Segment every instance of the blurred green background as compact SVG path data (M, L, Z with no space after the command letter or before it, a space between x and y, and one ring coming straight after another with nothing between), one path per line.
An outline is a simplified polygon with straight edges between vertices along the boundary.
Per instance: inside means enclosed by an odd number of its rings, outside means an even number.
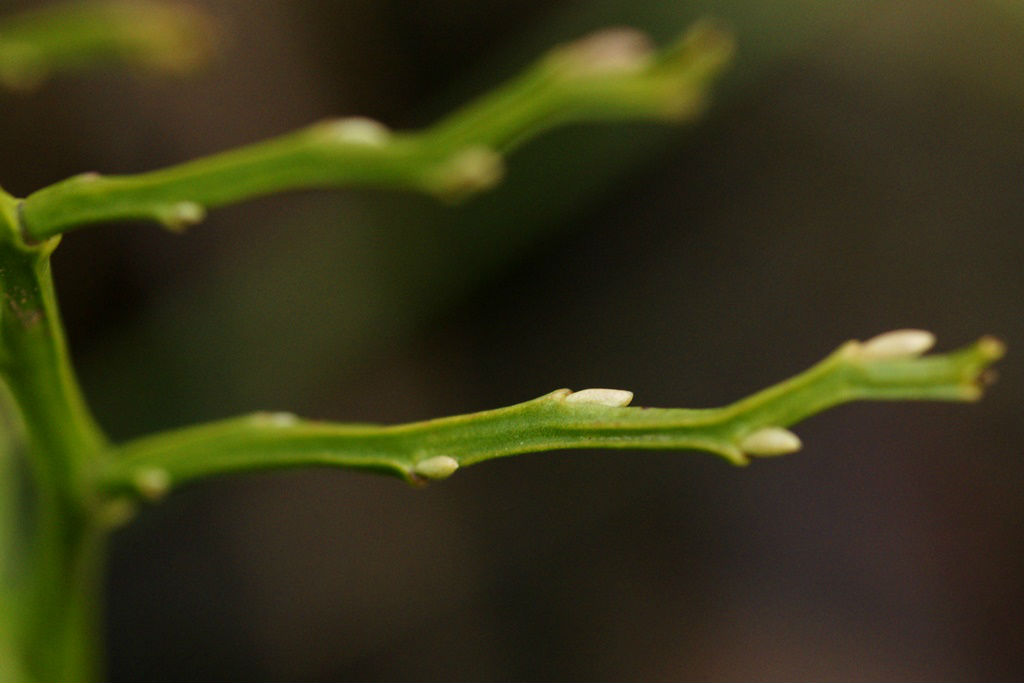
M19 196L80 171L138 172L274 135L328 116L363 113L397 127L418 127L507 76L551 46L604 26L628 23L665 40L702 15L717 16L735 29L740 52L701 122L687 128L634 125L580 127L551 133L512 156L505 185L458 208L385 191L300 192L218 211L183 238L146 226L104 226L68 235L54 260L75 360L101 423L117 438L257 409L289 409L317 419L393 422L498 407L563 387L606 386L634 390L639 405L708 407L730 401L805 368L845 339L910 326L934 330L945 349L993 332L1010 344L999 382L980 405L859 405L839 409L798 426L805 452L740 470L704 454L584 452L533 455L481 465L423 491L372 476L334 471L257 475L192 486L144 513L115 537L109 573L109 648L113 680L784 680L1013 680L1024 676L1024 378L1018 358L1024 343L1024 7L1020 2L571 0L204 0L220 26L221 48L209 67L184 79L112 73L57 77L32 94L0 94L3 187ZM41 4L7 1L4 11Z

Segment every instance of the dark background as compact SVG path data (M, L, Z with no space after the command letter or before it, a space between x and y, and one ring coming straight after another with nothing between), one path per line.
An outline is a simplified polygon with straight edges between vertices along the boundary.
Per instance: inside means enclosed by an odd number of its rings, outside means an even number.
M846 406L797 426L806 448L797 455L738 469L703 453L578 452L534 455L484 464L422 491L367 475L327 470L244 477L191 486L150 509L114 537L109 573L109 662L114 680L576 679L683 680L1013 680L1024 676L1024 419L1024 379L1018 359L1024 346L1024 9L1016 2L550 0L197 1L218 20L222 39L214 62L186 79L120 73L55 78L33 94L0 94L1 185L19 196L80 171L138 172L275 135L328 116L364 113L396 127L417 127L509 75L549 47L605 25L634 24L664 41L701 15L715 15L735 27L740 53L701 122L684 129L645 125L585 126L550 133L510 158L508 183L458 208L386 191L299 192L217 211L182 238L146 225L103 226L69 235L54 258L75 361L99 418L116 439L260 408L344 421L403 421L501 406L564 387L606 386L634 390L637 405L709 407L732 400L803 369L844 340L909 326L934 330L944 350L992 332L1010 344L999 382L979 405L910 404Z

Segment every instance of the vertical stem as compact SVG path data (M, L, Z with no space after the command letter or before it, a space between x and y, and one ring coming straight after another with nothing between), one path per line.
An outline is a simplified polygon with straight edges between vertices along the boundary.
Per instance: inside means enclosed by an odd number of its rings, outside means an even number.
M105 449L105 441L87 409L71 368L53 287L49 258L58 241L52 240L36 245L25 244L18 227L16 202L0 194L0 372L25 427L29 480L30 511L25 570L15 585L16 610L12 630L27 673L36 680L90 680L97 676L97 621L104 533L97 521L97 504L92 481Z

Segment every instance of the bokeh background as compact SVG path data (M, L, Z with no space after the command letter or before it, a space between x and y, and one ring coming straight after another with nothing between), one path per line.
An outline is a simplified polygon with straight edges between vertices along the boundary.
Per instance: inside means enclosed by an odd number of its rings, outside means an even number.
M980 680L1024 677L1024 377L1019 360L1024 342L1024 7L1016 1L474 0L196 0L220 25L218 54L204 70L179 78L110 73L58 77L31 94L0 94L3 187L21 195L80 171L139 172L281 133L331 115L365 114L397 127L418 127L511 74L550 46L607 25L636 25L663 41L700 16L717 16L735 29L740 52L702 121L685 128L633 125L575 127L549 134L512 156L505 185L458 208L384 190L295 193L221 210L183 237L145 225L101 226L67 236L54 260L76 364L100 420L116 438L259 409L282 409L339 421L403 421L501 406L563 387L607 386L634 390L639 405L698 407L725 403L803 369L843 341L909 325L934 330L946 349L992 332L1010 344L999 382L980 405L880 404L845 406L800 425L804 452L739 470L704 454L580 452L534 455L484 464L422 491L362 473L310 471L216 481L179 491L116 534L109 570L108 639L113 680ZM4 11L41 4L7 0Z

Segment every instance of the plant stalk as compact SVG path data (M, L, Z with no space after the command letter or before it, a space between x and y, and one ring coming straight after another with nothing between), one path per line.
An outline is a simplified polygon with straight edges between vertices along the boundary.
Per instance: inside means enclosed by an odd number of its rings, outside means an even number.
M26 489L28 518L21 546L23 571L11 583L7 596L10 648L24 659L18 665L32 681L89 681L98 677L98 597L101 593L103 549L105 534L93 482L107 443L88 410L71 367L52 282L49 258L59 239L28 245L19 231L17 202L6 195L0 195L0 373L24 428L27 481Z

